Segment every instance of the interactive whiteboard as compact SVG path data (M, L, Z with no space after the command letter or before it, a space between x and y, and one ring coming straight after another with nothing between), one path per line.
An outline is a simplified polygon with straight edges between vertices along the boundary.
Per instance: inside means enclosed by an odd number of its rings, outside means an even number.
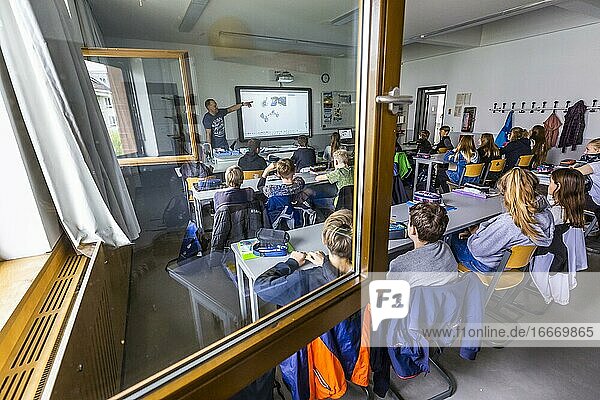
M277 139L287 139L305 135L311 136L312 130L312 94L310 88L266 87L258 87L236 86L235 90L237 103L252 101L252 107L243 107L238 115L239 138L243 141L254 138L270 140Z

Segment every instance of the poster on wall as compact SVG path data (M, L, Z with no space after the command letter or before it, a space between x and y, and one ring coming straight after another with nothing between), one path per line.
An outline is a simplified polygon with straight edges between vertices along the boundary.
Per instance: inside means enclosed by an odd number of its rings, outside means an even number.
M473 132L476 113L476 107L464 107L463 114L461 130L461 132Z

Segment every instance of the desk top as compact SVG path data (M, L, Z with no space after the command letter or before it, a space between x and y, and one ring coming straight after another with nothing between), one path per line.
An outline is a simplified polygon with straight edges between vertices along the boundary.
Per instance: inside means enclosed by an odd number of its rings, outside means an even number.
M224 188L218 189L212 189L208 190L198 191L193 188L193 194L194 198L201 201L204 200L212 200L216 192L220 190L224 190ZM312 173L296 173L295 176L302 177L307 185L311 185L324 183L328 183L328 180L316 182L316 175ZM252 188L256 193L258 190L258 183L261 178L254 178L252 179L247 179L242 183L241 188ZM281 183L281 179L275 178L274 177L267 179L266 185L271 185Z
M235 285L225 273L222 263L236 262L232 259L228 261L222 253L215 252L203 257L194 257L186 260L179 265L175 264L166 268L170 276L195 294L194 298L210 309L218 308L227 313L235 315L239 315L239 300L235 297L224 295L231 292Z
M483 199L450 193L443 196L445 204L456 207L456 209L449 212L449 223L446 233L450 234L461 230L471 225L476 224L503 213L502 196L498 196ZM289 231L290 241L297 251L309 251L320 250L327 254L327 249L321 241L322 223ZM259 276L279 262L285 261L290 257L261 257L249 260L242 260L236 242L231 247L236 256L239 265L252 282ZM392 205L391 212L392 217L399 221L408 221L408 204ZM413 244L409 238L388 241L388 252L395 252Z
M414 157L415 162L417 162L421 164L432 164L434 163L439 164L446 163L446 161L444 161L444 158L445 154L432 154L430 158L426 158Z
M328 251L321 239L321 234L324 224L321 223L289 231L290 242L296 251L322 251L328 255ZM238 264L252 283L256 278L275 265L280 262L285 262L290 256L276 257L260 257L248 260L242 260L237 243L232 243L231 248L236 256L236 260ZM302 268L311 268L313 265L308 260Z
M503 207L503 196L497 196L484 199L451 193L443 194L444 203L457 209L448 212L449 223L445 234L450 234L460 231L469 226L473 225L500 214L504 212ZM404 222L408 222L408 206L406 203L392 206L391 211L391 217L398 221ZM395 252L408 245L413 244L410 239L389 240L388 247L389 252Z

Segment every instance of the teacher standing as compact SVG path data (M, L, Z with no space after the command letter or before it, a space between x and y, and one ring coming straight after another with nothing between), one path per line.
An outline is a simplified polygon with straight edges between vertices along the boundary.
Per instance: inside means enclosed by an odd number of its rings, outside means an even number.
M239 110L243 106L251 107L253 102L244 102L236 104L224 109L219 109L215 100L211 98L205 101L205 106L208 112L203 116L203 125L206 130L208 142L210 142L213 149L220 148L225 150L229 150L229 145L226 139L224 116L231 112Z

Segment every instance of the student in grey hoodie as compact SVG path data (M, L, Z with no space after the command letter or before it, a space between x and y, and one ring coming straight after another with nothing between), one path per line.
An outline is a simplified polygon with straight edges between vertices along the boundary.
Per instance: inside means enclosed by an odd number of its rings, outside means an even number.
M463 232L452 237L450 246L458 261L471 270L479 272L492 272L496 271L505 251L517 245L526 245L549 246L552 241L554 230L554 220L547 200L542 196L536 194L535 189L538 183L537 177L529 171L515 167L498 180L498 188L504 196L504 205L506 212L478 226L471 227L468 232Z
M443 285L452 281L458 276L457 263L448 245L440 240L446 230L449 220L446 210L438 204L430 203L420 203L411 207L409 211L408 236L414 242L414 249L399 256L390 262L389 272L387 274L387 279L404 280L408 282L411 287L418 286L434 286Z

